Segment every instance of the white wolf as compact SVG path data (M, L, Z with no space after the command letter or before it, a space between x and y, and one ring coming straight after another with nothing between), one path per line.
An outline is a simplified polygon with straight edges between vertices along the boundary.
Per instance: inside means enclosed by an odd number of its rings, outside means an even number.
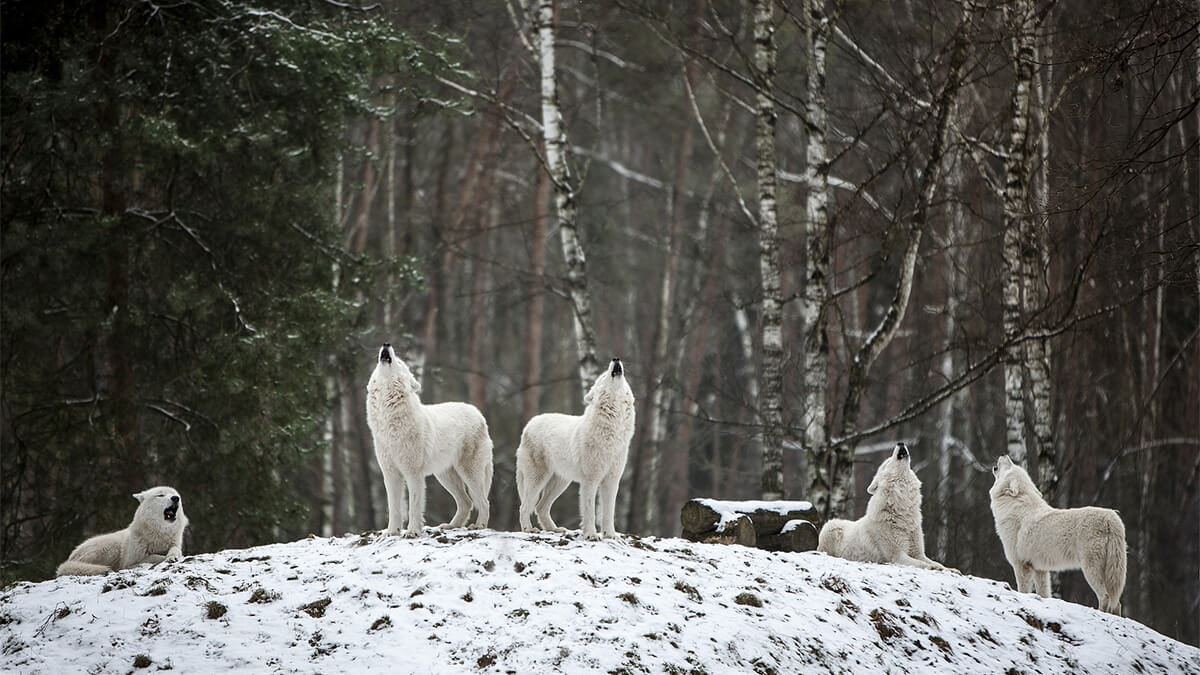
M1098 599L1100 610L1116 614L1122 613L1120 599L1126 580L1127 560L1124 525L1116 511L1106 508L1090 507L1059 509L1050 507L1024 468L1014 464L1008 456L1000 456L993 468L995 481L989 492L996 529L1008 561L1013 568L1019 592L1037 591L1043 598L1050 595L1050 571L1081 569Z
M477 510L477 518L471 529L486 528L490 515L489 495L493 474L493 445L484 416L475 406L460 402L423 405L417 396L422 388L405 363L398 358L390 344L383 344L378 361L367 386L367 419L388 497L388 533L416 537L423 535L426 476L433 474L455 499L455 516L439 528L458 528L465 524L473 508ZM409 490L409 516L407 530L401 530L403 486Z
M183 511L180 494L172 488L161 485L133 495L139 505L129 526L122 530L89 538L74 549L66 561L57 568L56 575L97 575L146 563L173 562L182 558L182 539L188 520Z
M624 376L620 359L613 358L610 368L600 375L584 398L585 411L582 416L548 413L535 416L525 426L517 452L517 484L521 503L519 514L522 531L532 532L531 513L536 511L540 525L545 529L561 532L566 530L556 525L550 514L550 507L572 481L580 482L580 507L582 536L587 539L599 539L596 526L597 493L599 493L599 515L603 537L617 537L614 522L616 495L635 425L634 396Z
M925 555L921 511L921 483L912 469L909 450L904 443L898 443L890 456L881 464L867 490L870 495L865 516L855 521L832 519L825 523L819 534L818 551L851 560L866 562L903 564L928 569L945 569L957 572L929 558Z

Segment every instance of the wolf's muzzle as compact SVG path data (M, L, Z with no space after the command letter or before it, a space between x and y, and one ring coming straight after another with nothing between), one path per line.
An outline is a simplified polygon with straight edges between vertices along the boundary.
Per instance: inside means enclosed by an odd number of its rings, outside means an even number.
M384 343L381 348L379 356L379 361L383 363L392 363L392 358L390 352L391 347L390 343Z
M619 358L613 358L612 362L611 375L614 377L623 375L623 368Z
M903 459L909 457L909 452L907 446L902 442L897 444L897 459Z
M172 504L165 509L163 513L164 519L170 522L174 522L176 520L179 507L178 498L177 496L172 498Z

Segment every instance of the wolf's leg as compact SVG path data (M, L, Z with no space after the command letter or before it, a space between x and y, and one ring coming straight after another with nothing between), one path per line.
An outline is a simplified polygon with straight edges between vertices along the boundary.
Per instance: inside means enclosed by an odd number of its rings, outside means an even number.
M580 482L580 496L581 532L584 539L597 540L601 537L596 533L596 499L599 482L591 479L585 479Z
M903 553L893 562L900 564L926 569L946 569L940 563L927 559L916 558Z
M557 525L551 515L551 507L562 493L566 490L571 482L567 479L553 473L542 487L536 506L536 511L539 523L543 529L561 533L567 530Z
M408 526L403 535L406 538L413 538L423 536L425 497L425 476L405 475L404 479L409 493L409 511Z
M1034 571L1031 565L1023 562L1013 563L1014 571L1016 578L1018 592L1023 593L1029 593L1033 591L1034 579Z
M1046 570L1039 570L1035 569L1033 573L1037 593L1042 597L1051 597L1051 585L1050 572Z
M606 538L613 538L619 536L615 529L615 503L620 480L620 471L606 477L599 486L600 510L599 514L601 522L602 536Z
M470 514L471 508L467 487L454 467L452 467L435 475L437 479L454 498L456 508L455 513L451 520L438 526L442 529L462 527L466 522Z
M388 518L387 535L399 535L403 533L403 525L405 481L400 474L381 466L381 472L383 477L388 503Z

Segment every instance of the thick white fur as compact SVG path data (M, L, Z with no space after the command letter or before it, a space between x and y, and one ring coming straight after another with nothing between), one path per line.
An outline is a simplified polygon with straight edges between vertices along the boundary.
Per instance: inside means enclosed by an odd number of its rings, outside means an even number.
M367 419L388 497L388 533L418 538L424 531L425 477L432 473L454 498L456 507L455 517L438 528L458 528L465 524L473 507L478 517L470 529L486 528L490 512L489 495L493 474L493 445L484 416L475 406L458 401L424 406L419 399L420 385L406 365L397 358L390 345L385 345L367 387ZM401 530L402 486L407 486L409 497L408 530Z
M521 503L519 517L523 531L532 532L531 513L535 512L543 529L561 532L566 530L555 524L550 513L551 506L573 480L580 483L580 507L582 536L587 539L599 539L596 526L597 494L599 498L599 515L603 538L617 537L614 522L616 495L635 425L634 397L618 361L614 359L613 366L600 375L584 398L585 411L582 416L548 413L535 416L525 426L517 452L517 484Z
M1097 595L1100 610L1116 614L1122 613L1120 599L1126 580L1127 560L1124 524L1115 510L1092 507L1057 509L1048 504L1026 471L1013 463L1008 456L1001 456L993 469L995 481L989 492L996 529L1008 561L1013 568L1019 592L1037 591L1042 597L1050 597L1050 571L1082 569L1089 584Z
M867 490L870 496L865 516L855 521L832 519L825 523L819 534L818 550L834 556L864 562L903 564L928 569L951 569L929 558L925 555L921 511L921 484L911 466L911 457L903 444L897 444L891 456L881 464Z
M126 529L89 538L74 549L66 561L57 568L56 575L98 575L147 563L174 562L182 557L182 537L188 523L179 493L170 487L160 486L132 495L140 503L130 524ZM172 496L177 500L178 507L174 521L167 520L163 512L172 505Z

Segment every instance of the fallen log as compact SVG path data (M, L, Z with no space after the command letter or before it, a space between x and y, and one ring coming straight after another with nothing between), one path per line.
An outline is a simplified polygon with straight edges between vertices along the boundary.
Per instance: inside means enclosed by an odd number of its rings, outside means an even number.
M690 532L684 529L683 538L696 542L720 544L738 544L749 547L755 547L759 541L754 524L750 517L745 515L740 515L721 524L719 528L703 532Z
M741 515L747 515L753 521L757 536L779 534L789 521L801 520L816 524L817 518L815 509L811 503L804 501L725 501L709 499L693 499L685 503L681 511L682 531L698 534L723 529L723 524L736 518Z
M806 520L794 520L787 523L779 534L757 536L757 547L769 551L800 552L815 550L818 542L818 529L813 523Z

